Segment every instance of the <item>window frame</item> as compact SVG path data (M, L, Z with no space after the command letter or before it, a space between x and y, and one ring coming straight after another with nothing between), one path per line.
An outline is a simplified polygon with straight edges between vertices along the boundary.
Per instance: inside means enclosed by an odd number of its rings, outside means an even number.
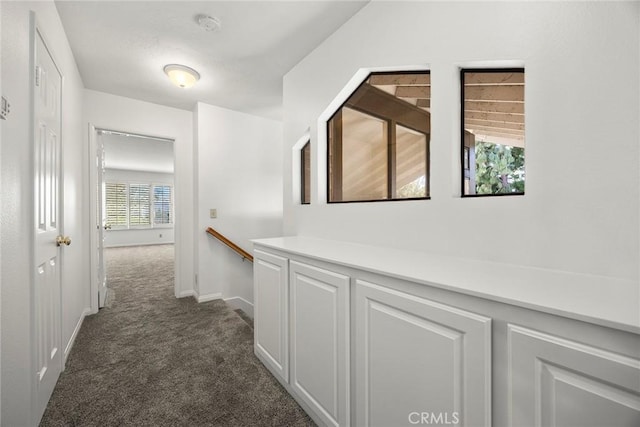
M311 164L311 151L310 138L302 147L300 150L300 170L301 176L300 183L301 187L300 202L301 205L311 205L311 170L310 172ZM305 201L306 199L306 187L307 183L306 170L305 149L309 149L309 188L309 202Z
M431 69L424 69L420 70L406 70L382 71L370 72L326 121L326 144L327 148L326 161L326 204L332 204L386 202L429 200L431 199L430 190L430 172L431 122L431 112L424 112L429 114L429 133L425 133L406 122L402 123L357 107L353 105L349 105L350 99L372 76L379 75L386 75L401 74L405 75L414 74L427 74L431 75ZM393 141L395 141L395 135L396 131L395 126L399 125L426 136L425 162L426 174L425 190L426 196L422 197L400 198L375 199L357 200L332 200L331 163L331 145L330 137L332 133L332 121L336 115L341 114L344 107L348 108L386 122L387 126L387 195L390 195L395 187L395 181L396 177L395 168L395 153L391 148L393 145L391 135L393 135ZM342 129L342 119L340 119L340 129ZM340 158L340 168L342 171L342 163Z
M525 88L526 86L526 76L525 67L495 67L491 68L460 68L460 133L460 190L461 198L475 198L490 197L513 196L524 196L525 192L498 193L496 194L465 194L465 169L464 167L466 158L465 153L465 73L523 73L525 76ZM526 103L525 105L525 131L526 133ZM525 166L526 164L526 156L525 158Z
M106 221L106 205L107 201L106 196L106 186L110 184L113 185L125 185L126 207L126 225L111 225L110 231L135 230L161 229L174 228L175 224L175 204L174 185L170 183L149 182L145 182L137 180L115 180L111 181L105 180L105 196L104 200L105 206L105 223ZM149 187L149 214L150 224L136 225L131 225L130 218L131 203L130 196L130 185L141 185ZM167 223L155 224L155 213L153 195L153 191L155 187L169 187L171 192L170 203L170 216L171 222Z

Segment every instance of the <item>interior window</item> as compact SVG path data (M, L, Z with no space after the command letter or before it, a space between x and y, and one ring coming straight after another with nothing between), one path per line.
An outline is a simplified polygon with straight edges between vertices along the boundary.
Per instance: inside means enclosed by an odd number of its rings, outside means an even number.
M328 202L342 202L419 199L429 198L430 75L428 71L415 72L372 73L354 92L328 122L328 165L329 169Z
M461 74L462 86L462 143L461 147L462 181L462 196L486 196L516 194L521 196L525 190L525 166L524 73L524 69L462 69Z

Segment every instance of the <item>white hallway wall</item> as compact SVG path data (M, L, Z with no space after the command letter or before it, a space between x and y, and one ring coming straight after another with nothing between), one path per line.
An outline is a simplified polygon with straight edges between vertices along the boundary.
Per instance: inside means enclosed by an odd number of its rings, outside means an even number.
M73 244L63 250L62 319L63 346L67 347L74 331L88 306L89 246L86 230L87 206L84 200L86 165L86 156L82 118L83 85L53 2L2 2L2 93L11 103L11 114L2 124L2 174L1 209L2 283L1 330L2 425L19 426L33 425L30 405L34 374L31 370L31 355L33 351L30 344L31 323L29 313L33 297L30 284L32 279L33 221L28 220L33 216L33 185L30 104L30 54L29 11L34 11L64 78L62 99L63 109L62 141L64 149L63 165L64 193L64 233L72 238Z
M195 231L198 244L198 293L201 298L210 298L220 295L252 314L253 284L252 264L241 259L237 254L205 233L206 227L211 226L246 250L251 251L250 239L282 235L282 123L202 103L198 103L194 112L194 125L197 144L197 225ZM209 218L209 208L216 208L219 216L215 219Z
M176 276L179 287L177 291L178 296L187 296L193 294L194 276L194 238L193 233L194 225L194 194L192 112L173 108L90 90L84 90L84 118L85 132L88 138L88 123L98 128L174 139L175 168L174 172L175 186L175 218ZM89 188L85 197L89 199ZM83 142L88 146L88 139Z
M174 243L174 225L168 226L163 225L150 228L116 229L106 230L105 235L105 247L111 247L128 246L158 244ZM113 169L105 169L105 182L130 183L169 184L174 186L174 176L171 174L131 170Z
M284 233L323 237L502 262L638 280L639 238L639 80L639 3L553 2L494 3L472 2L372 2L290 71L284 78ZM343 204L325 205L325 146L318 139L318 118L361 67L386 67L402 65L425 65L432 71L431 201ZM526 193L525 197L459 198L459 68L493 60L509 60L526 66ZM299 172L292 170L292 147L309 126L312 140L312 205L301 206L294 188Z

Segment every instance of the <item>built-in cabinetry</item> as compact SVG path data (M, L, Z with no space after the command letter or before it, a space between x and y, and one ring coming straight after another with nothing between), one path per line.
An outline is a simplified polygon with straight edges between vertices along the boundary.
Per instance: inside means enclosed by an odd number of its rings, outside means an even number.
M496 296L488 293L487 273L479 274L478 264L452 263L460 268L444 281L449 260L430 256L306 238L293 237L255 241L254 283L255 301L255 354L318 424L332 426L468 425L472 426L640 426L640 318L624 318L610 310L572 313L558 304L545 306L513 298L513 290L500 289L500 271L496 271ZM627 297L634 297L632 285L615 281L608 284ZM464 268L476 268L477 286L468 283ZM548 274L547 280L572 281L573 276ZM569 300L561 291L549 296L550 301ZM509 278L514 287L528 284L515 276ZM633 312L623 299L619 311ZM437 281L430 282L429 271L438 272ZM590 285L582 276L575 280Z

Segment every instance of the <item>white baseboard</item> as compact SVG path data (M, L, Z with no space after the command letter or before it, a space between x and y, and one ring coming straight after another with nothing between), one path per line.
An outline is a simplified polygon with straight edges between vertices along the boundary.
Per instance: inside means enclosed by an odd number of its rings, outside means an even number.
M253 319L254 315L253 304L241 297L230 297L223 300L228 304L234 309L240 309L250 317Z
M222 294L220 293L213 293L215 294L199 295L193 295L195 296L198 303L206 302L215 300L222 299Z
M63 356L63 368L66 364L66 361L75 342L77 336L80 330L84 320L87 315L91 313L91 308L85 308L82 313L67 344Z

